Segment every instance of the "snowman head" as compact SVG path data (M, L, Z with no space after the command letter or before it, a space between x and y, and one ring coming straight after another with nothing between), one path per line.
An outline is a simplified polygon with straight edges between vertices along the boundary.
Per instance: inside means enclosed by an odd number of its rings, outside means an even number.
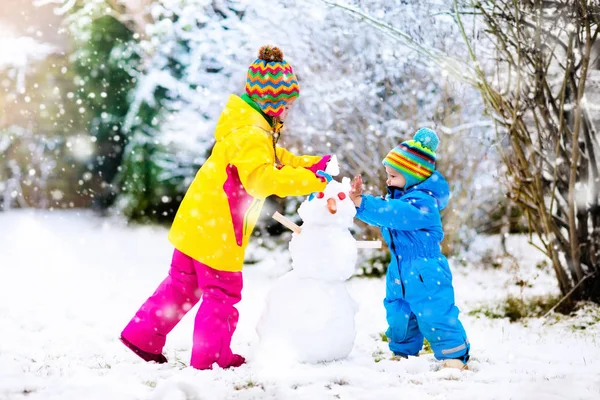
M337 225L341 227L349 228L353 225L353 221L356 213L356 208L349 196L351 185L349 178L343 178L341 183L328 176L329 181L324 191L311 194L301 205L298 212L305 225L324 225L328 226Z

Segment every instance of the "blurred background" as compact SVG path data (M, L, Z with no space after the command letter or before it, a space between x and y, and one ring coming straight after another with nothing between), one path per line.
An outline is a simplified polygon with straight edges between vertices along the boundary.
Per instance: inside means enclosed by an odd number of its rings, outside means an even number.
M280 46L299 78L302 91L281 138L286 146L297 153L338 155L343 177L362 173L370 192L384 194L385 180L381 160L398 142L409 139L420 126L435 128L441 139L438 168L452 185L453 198L444 215L446 233L445 252L450 255L468 244L475 234L520 231L520 212L507 201L499 183L505 170L495 149L503 145L484 109L480 94L376 27L362 23L348 13L319 0L294 1L286 0L85 0L0 0L0 83L0 211L21 208L63 209L87 208L104 215L119 215L133 222L170 224L187 187L212 148L214 126L229 94L242 94L248 65L253 61L260 46L270 43ZM466 48L453 20L443 14L449 4L432 2L372 0L352 2L419 41L424 47L466 57ZM277 210L295 218L300 199L271 199L265 215ZM269 218L263 218L256 235L278 235L282 228ZM378 234L360 226L361 236L372 239Z

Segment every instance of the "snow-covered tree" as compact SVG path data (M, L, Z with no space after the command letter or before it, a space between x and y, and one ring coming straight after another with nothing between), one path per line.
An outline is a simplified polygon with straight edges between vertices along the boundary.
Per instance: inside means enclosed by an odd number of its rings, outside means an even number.
M129 109L129 93L135 85L135 77L139 60L137 49L136 35L130 26L126 26L127 20L106 2L102 0L85 1L69 1L56 11L65 15L65 23L74 45L70 56L75 74L74 81L78 89L72 93L73 101L80 106L80 115L89 121L88 133L95 146L94 159L88 163L88 169L92 176L98 193L94 194L95 206L104 207L112 204L118 191L114 183L123 158L123 152L129 138L123 126L126 115Z
M131 103L124 126L130 135L118 184L122 189L119 205L129 217L172 217L189 183L208 155L213 139L213 128L228 87L233 86L228 82L232 74L231 49L239 46L241 5L236 1L225 1L217 3L210 1L156 1L150 10L153 23L147 26L147 38L139 45L145 52L144 64L136 76L137 84L131 95ZM231 40L230 48L223 44Z

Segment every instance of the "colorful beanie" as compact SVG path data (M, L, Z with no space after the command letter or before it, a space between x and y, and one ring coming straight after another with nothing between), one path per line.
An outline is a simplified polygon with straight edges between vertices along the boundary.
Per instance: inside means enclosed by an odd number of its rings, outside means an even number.
M439 141L437 134L432 130L427 128L421 128L415 134L413 140L403 142L390 151L384 159L383 164L391 167L402 173L406 180L405 189L423 181L431 176L435 169L436 156L435 151L438 147Z
M266 114L273 117L278 117L283 111L287 103L291 98L299 96L299 84L291 66L283 59L283 53L279 48L271 46L264 46L259 51L258 58L249 66L245 90L248 95L262 110Z

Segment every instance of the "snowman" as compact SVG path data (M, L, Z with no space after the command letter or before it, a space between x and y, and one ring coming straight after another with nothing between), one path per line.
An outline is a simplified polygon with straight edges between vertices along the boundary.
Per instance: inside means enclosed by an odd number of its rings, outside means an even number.
M351 188L350 179L344 178L341 183L328 176L328 183L324 191L312 194L301 205L298 212L303 222L300 233L294 233L289 246L292 259L292 270L278 280L267 296L265 308L257 326L257 332L260 338L258 355L274 361L292 361L310 363L326 362L345 358L352 350L355 338L355 315L358 307L346 289L345 281L353 275L357 258L357 245L349 230L352 225L356 210L348 195Z

